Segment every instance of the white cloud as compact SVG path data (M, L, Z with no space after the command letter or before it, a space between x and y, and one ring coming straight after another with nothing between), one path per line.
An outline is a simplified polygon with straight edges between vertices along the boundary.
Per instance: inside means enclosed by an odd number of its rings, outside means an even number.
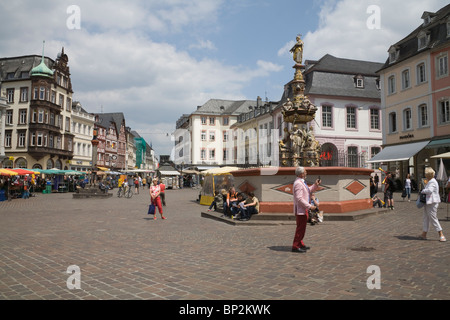
M218 50L217 49L213 42L209 40L199 40L198 42L189 46L190 49L204 49L214 51Z
M308 32L302 37L304 42L304 59L319 59L327 53L338 57L381 62L386 61L389 46L399 41L420 25L423 11L436 11L446 5L446 1L438 0L423 1L419 0L403 1L381 0L347 0L337 1L323 1L319 15L319 25L317 29ZM376 5L380 10L380 29L368 29L367 21L373 13L367 12L368 6ZM279 50L278 55L286 54L293 44L292 40Z

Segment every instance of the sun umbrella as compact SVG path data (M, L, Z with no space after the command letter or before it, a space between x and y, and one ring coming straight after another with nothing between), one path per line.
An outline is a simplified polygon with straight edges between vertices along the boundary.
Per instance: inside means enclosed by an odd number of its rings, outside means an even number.
M39 174L39 172L37 171L25 169L19 168L13 168L15 169L10 169L10 170L15 172L19 174L19 175L34 174Z
M0 175L5 175L6 177L6 175L10 176L14 175L18 175L18 173L11 170L10 169L0 168Z
M436 180L445 181L449 180L448 179L448 175L447 177L445 166L444 166L442 158L441 157L440 164L437 176L436 175Z

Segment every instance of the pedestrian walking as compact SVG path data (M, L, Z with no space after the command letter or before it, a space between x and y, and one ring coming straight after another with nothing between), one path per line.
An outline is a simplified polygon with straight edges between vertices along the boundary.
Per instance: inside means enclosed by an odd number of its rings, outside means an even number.
M428 182L425 187L420 193L426 194L426 202L424 206L423 223L423 232L419 238L425 240L427 239L427 231L428 233L430 222L434 227L438 233L441 242L447 241L443 234L442 228L438 220L437 216L437 212L440 201L441 203L439 192L439 187L438 183L434 177L436 172L430 167L425 168L425 176Z
M304 244L303 239L305 234L308 217L308 211L316 209L317 206L311 205L311 193L317 190L320 184L320 179L317 179L315 183L310 187L307 186L305 179L307 175L306 169L303 167L297 167L295 171L296 179L293 186L294 206L294 213L296 217L296 229L294 238L292 246L292 252L304 253L311 248Z
M166 219L167 218L163 216L163 210L162 208L160 195L161 191L160 187L158 184L158 178L154 178L153 180L153 184L150 188L150 191L149 191L151 199L151 203L155 206L155 212L156 210L156 206L157 207L162 219ZM156 211L155 213L154 218L154 220L156 220Z
M393 192L395 191L395 187L394 180L393 181L394 176L389 172L386 173L385 190L384 189L385 197L385 201L387 205L388 209L394 210L394 205Z
M137 177L134 178L135 194L139 194L139 181Z
M160 195L161 201L163 206L166 206L165 195L165 189L166 187L162 180L161 182L160 179L158 183L158 184L160 188Z
M408 202L410 202L411 190L411 183L410 174L407 174L404 184L404 192L402 195L404 201L404 198L408 197ZM404 197L403 195L404 194Z

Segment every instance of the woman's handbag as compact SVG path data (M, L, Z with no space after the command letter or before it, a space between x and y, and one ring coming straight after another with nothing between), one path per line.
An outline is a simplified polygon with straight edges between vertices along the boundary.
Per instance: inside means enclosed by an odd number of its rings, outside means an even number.
M419 195L416 201L416 205L419 209L423 207L424 207L424 206L426 202L426 194L420 193L419 194Z
M420 193L419 196L420 202L424 203L425 205L426 201L426 194L422 193Z
M154 204L151 204L149 205L148 214L154 215L152 214L155 214L155 206Z

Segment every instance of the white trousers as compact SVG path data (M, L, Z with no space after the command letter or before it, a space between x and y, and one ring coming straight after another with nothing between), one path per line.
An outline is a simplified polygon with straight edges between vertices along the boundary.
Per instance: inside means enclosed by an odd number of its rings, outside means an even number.
M424 232L428 232L430 223L433 225L437 232L442 231L441 225L439 223L437 216L437 211L439 203L434 203L430 204L425 204L424 208L423 221L423 230Z

